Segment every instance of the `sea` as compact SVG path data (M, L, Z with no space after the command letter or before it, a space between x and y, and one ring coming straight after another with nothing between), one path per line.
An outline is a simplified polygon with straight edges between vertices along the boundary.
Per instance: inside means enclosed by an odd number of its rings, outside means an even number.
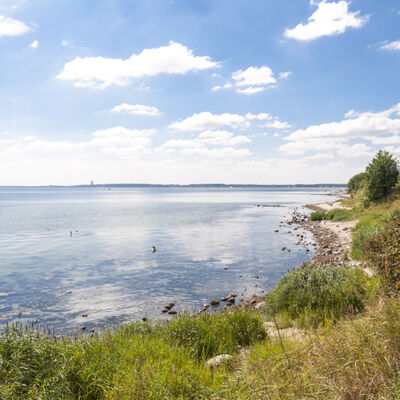
M123 187L90 186L86 187L36 187L26 188L0 187L0 327L13 323L27 324L35 321L41 326L61 332L72 332L84 326L87 330L98 329L144 318L172 318L161 313L166 303L174 302L177 312L196 312L213 299L236 293L238 300L268 293L286 271L308 261L314 254L297 244L299 238L280 224L295 209L309 212L302 207L306 204L335 200L330 187ZM298 232L313 241L312 234L299 228ZM281 251L284 246L291 251Z

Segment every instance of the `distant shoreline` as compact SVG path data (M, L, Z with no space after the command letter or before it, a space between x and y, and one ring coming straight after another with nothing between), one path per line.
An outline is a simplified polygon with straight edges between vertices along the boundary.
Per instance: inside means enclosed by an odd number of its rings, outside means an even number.
M272 184L270 185L266 184L260 185L262 184L189 184L185 185L177 184L157 184L135 183L137 184L129 183L114 183L112 184L105 184L61 185L45 185L31 186L17 185L13 186L7 185L0 185L0 188L99 188L103 187L110 188L138 187L141 188L145 187L166 188L240 188L347 188L347 184L331 184L327 183L315 184Z

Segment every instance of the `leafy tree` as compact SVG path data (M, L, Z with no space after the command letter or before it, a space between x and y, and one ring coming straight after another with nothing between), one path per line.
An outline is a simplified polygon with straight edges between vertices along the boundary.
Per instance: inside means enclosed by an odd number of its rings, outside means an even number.
M363 187L364 183L365 173L363 172L352 177L349 181L347 185L348 186L349 194L354 193L361 187Z
M380 150L366 168L365 175L365 183L366 193L369 200L377 200L386 196L392 188L396 185L399 173L398 161L389 152Z

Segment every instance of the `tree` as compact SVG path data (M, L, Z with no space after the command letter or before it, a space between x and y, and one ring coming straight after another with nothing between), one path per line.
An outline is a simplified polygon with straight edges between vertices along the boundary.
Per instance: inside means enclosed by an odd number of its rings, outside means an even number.
M352 177L349 181L347 185L348 186L349 194L354 193L361 187L363 187L364 183L365 173L362 172Z
M390 190L395 187L399 174L399 170L398 161L389 152L380 150L375 156L373 160L370 162L365 171L365 183L366 193L369 200L377 200L387 196Z

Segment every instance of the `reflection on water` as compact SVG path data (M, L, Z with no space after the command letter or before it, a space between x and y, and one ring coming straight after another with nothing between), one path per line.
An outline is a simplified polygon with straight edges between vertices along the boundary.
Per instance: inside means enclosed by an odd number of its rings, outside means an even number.
M199 309L204 302L235 292L243 296L262 293L275 285L280 276L289 268L308 260L312 256L296 245L296 237L274 231L291 208L312 202L331 200L323 193L312 190L177 188L95 188L36 188L14 189L0 188L0 324L15 320L20 314L25 321L35 320L64 331L85 324L88 328L147 316L158 317L162 308L167 302L174 301L179 309ZM256 204L279 204L284 207L255 207ZM292 248L290 253L280 251L283 246ZM261 280L255 279L256 274L262 276ZM158 249L152 253L153 244Z

